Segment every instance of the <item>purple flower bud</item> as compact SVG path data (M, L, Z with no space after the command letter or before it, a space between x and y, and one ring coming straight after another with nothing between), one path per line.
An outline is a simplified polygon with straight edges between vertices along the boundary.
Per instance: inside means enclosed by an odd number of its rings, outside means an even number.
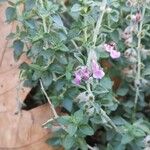
M112 59L116 59L120 57L121 55L121 53L119 51L113 50L110 52L110 55Z
M103 78L105 74L103 70L95 60L93 60L92 63L92 69L93 77L97 79L102 79Z

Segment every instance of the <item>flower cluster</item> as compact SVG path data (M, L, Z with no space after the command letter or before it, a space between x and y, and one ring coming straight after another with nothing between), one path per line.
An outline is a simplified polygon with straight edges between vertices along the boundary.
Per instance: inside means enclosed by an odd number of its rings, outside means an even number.
M116 50L116 44L115 43L112 43L108 44L104 44L104 49L108 52L109 52L112 59L116 59L120 57L121 55L121 53L120 52Z
M93 78L97 79L101 79L103 78L105 74L103 70L104 69L100 67L97 61L93 59L91 63L91 67L90 68L86 66L84 66L80 67L76 72L75 70L75 76L74 83L78 85L80 85L82 80L84 81L88 80L92 75L93 77Z

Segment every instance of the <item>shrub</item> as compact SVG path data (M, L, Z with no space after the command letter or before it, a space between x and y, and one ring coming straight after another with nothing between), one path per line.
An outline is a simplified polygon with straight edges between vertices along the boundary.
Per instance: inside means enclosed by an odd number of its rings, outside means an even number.
M31 61L29 64L25 63L21 64L20 69L20 79L24 81L24 86L39 87L37 92L40 96L44 93L47 99L50 104L55 117L47 121L44 126L51 129L54 133L52 138L48 139L47 143L56 146L62 145L66 150L73 149L80 149L84 150L91 149L120 150L141 150L144 146L143 140L146 135L150 134L149 112L150 78L150 49L149 44L150 18L149 14L150 4L149 0L104 0L100 1L96 0L74 0L70 1L58 0L18 0L15 2L9 2L10 6L6 10L6 16L7 22L17 21L18 25L15 33L10 33L9 37L14 39L13 46L14 56L17 61L24 52ZM58 115L54 107L64 107L66 114ZM19 9L21 5L24 9ZM92 145L89 141L94 142Z

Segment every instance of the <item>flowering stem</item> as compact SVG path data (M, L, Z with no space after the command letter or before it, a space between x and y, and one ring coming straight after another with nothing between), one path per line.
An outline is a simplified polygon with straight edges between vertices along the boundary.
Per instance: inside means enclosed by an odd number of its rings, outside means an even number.
M137 69L137 73L135 81L136 91L135 98L134 111L133 116L133 120L135 120L135 116L137 104L139 96L140 90L139 86L141 77L141 39L142 39L141 35L143 23L144 13L145 15L145 8L146 10L145 6L143 6L142 17L142 19L139 26L138 36L138 40L137 53L138 60Z
M102 7L100 4L100 9L102 9L102 11L98 19L96 26L94 30L93 41L93 46L95 47L97 39L101 26L101 25L105 11L107 2L106 0L103 0L102 4L104 5Z

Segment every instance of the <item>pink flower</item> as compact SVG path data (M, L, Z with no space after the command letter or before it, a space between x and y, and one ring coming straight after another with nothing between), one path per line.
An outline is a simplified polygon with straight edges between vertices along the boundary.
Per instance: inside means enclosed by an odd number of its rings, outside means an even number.
M80 85L82 79L80 75L79 74L75 74L75 76L74 83L78 85Z
M88 80L90 76L90 72L87 67L88 66L83 66L75 72L75 76L74 83L78 85L80 85L80 84L83 78L83 80Z
M103 78L105 74L103 70L95 60L93 60L92 63L92 69L93 77L97 79L102 79Z
M109 52L112 59L116 59L120 57L121 55L121 53L115 49L116 45L113 41L112 43L108 44L104 44L104 49L108 52Z
M108 52L109 52L114 49L114 46L108 44L104 44L104 49Z
M75 71L74 75L75 73L75 77L73 82L77 85L80 85L82 81L84 81L88 80L91 76L92 74L93 78L98 79L102 79L105 74L103 70L99 65L95 59L94 58L91 62L91 66L90 70L87 66L83 66L81 67L76 71Z
M120 57L121 55L121 53L119 51L113 50L110 52L110 55L112 59L116 59Z
M90 76L90 72L88 68L87 67L83 67L81 70L81 72L83 80L88 80Z

